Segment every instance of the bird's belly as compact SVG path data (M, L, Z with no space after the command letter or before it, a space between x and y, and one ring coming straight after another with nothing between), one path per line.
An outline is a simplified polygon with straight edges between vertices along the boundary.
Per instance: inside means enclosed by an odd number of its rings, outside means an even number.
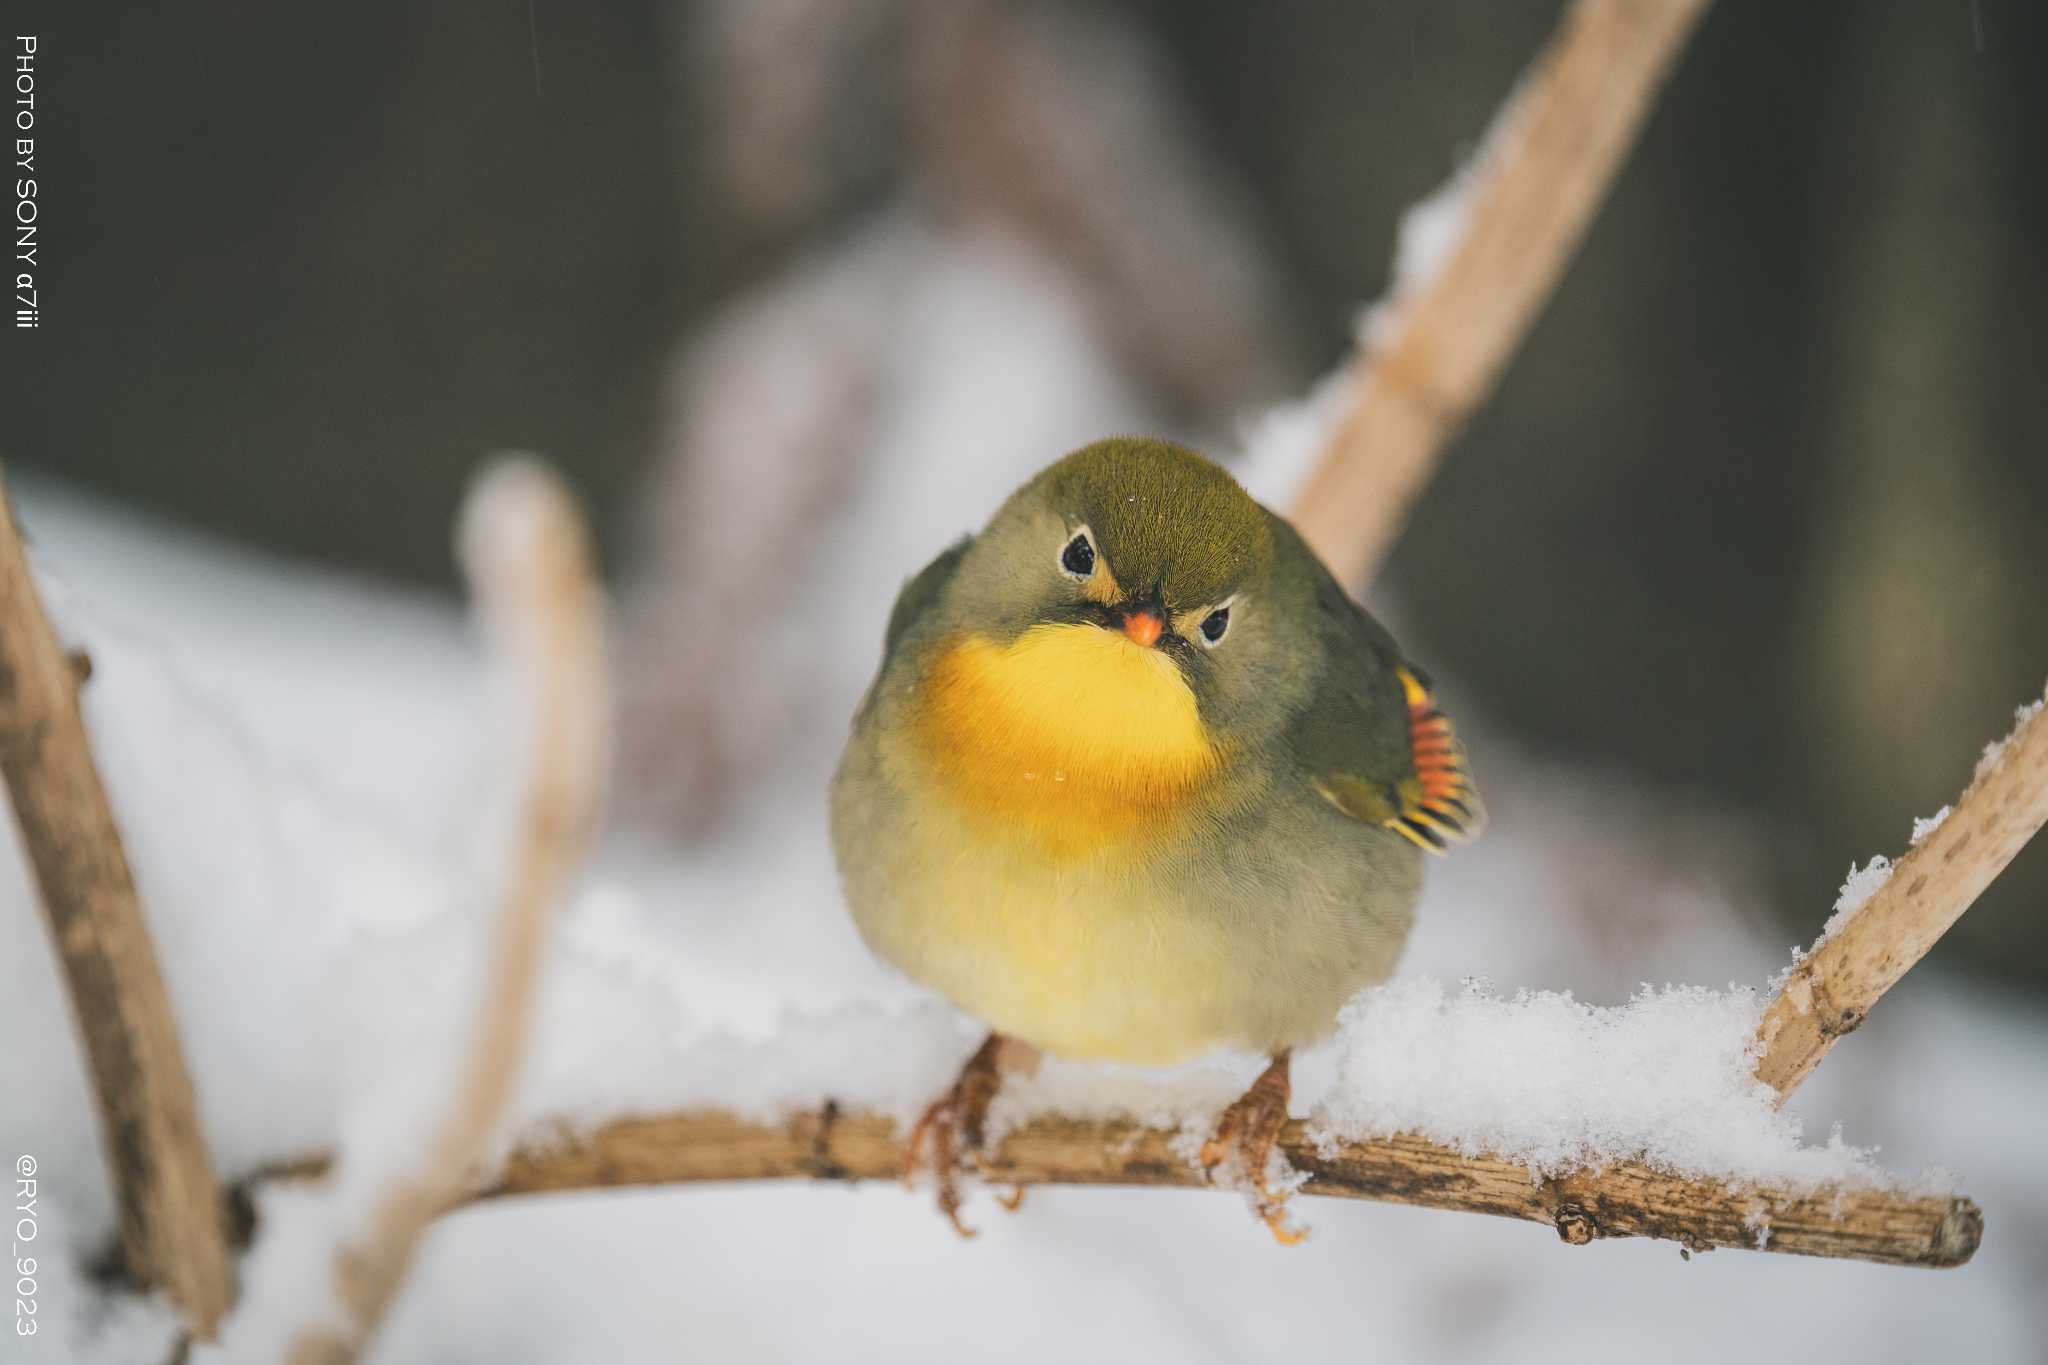
M1165 1066L1224 1045L1256 1046L1257 1019L1265 1010L1216 913L1162 887L1156 877L1095 862L1055 862L971 845L934 851L919 875L898 878L885 902L856 917L878 951L996 1029L1063 1056Z
M1221 1047L1276 1050L1325 1037L1345 999L1391 972L1407 933L1419 880L1418 852L1398 839L1356 826L1303 786L1297 801L1241 775L1223 777L1123 828L1096 821L1088 838L1049 838L1046 821L1003 818L920 743L881 738L890 728L876 723L855 734L833 789L833 838L850 910L866 942L880 956L998 1030L1062 1056L1146 1065L1170 1065Z

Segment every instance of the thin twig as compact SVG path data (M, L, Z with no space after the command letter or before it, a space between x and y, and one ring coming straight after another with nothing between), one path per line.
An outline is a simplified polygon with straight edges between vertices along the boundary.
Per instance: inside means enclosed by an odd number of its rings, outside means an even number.
M1294 508L1294 522L1340 580L1356 586L1367 581L1391 546L1442 445L1480 402L1557 282L1627 151L1667 70L1705 7L1706 0L1575 0L1546 50L1500 112L1472 169L1467 226L1445 262L1418 287L1396 289L1357 360L1356 398Z
M0 763L89 1060L101 1132L118 1204L124 1262L144 1282L164 1285L197 1338L210 1341L234 1294L220 1215L220 1197L170 1002L108 799L95 767L75 691L87 672L60 648L40 603L4 488L0 486Z
M1942 822L1901 857L1882 886L1793 969L1760 1024L1757 1075L1786 1098L1802 1082L1839 1038L1859 1027L1876 1001L1930 950L2048 819L2048 725L2036 710L1985 764Z
M1412 1135L1340 1144L1327 1155L1296 1121L1284 1130L1281 1144L1293 1166L1309 1175L1307 1194L1385 1201L1519 1218L1551 1225L1572 1245L1607 1237L1647 1236L1677 1241L1688 1249L1734 1247L1922 1266L1954 1266L1970 1259L1981 1237L1981 1214L1967 1199L1911 1194L1873 1184L1800 1190L1683 1179L1633 1162L1541 1181L1512 1160L1465 1155ZM826 1107L778 1124L751 1123L718 1113L689 1113L617 1122L585 1137L516 1154L482 1197L711 1181L817 1178L851 1180L900 1180L905 1154L893 1120ZM1046 1116L1010 1132L984 1167L990 1183L1206 1187L1208 1177L1175 1151L1176 1133L1122 1121L1096 1122Z
M381 1198L366 1244L341 1250L337 1266L342 1298L353 1319L346 1329L308 1331L293 1346L295 1365L353 1361L372 1334L403 1281L428 1223L467 1187L512 1091L525 1042L527 1021L550 912L583 855L596 822L606 747L607 687L600 598L585 529L572 498L550 471L532 461L502 464L479 482L463 512L462 554L482 620L514 678L533 687L535 743L513 883L494 955L473 1051L453 1106L423 1168Z

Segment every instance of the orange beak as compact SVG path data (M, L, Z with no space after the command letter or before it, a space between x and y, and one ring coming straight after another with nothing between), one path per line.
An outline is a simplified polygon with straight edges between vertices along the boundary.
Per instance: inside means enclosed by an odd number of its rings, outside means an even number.
M1163 630L1163 623L1159 616L1149 611L1136 611L1126 616L1123 622L1123 629L1128 638L1143 647L1152 647L1159 639Z

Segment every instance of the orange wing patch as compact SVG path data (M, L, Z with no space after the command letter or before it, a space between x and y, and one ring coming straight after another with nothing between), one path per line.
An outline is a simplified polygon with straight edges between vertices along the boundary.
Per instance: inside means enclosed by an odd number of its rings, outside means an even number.
M1443 853L1450 844L1468 841L1482 831L1486 818L1463 751L1449 719L1436 707L1427 686L1406 666L1397 668L1407 698L1415 779L1401 784L1401 809L1383 824L1430 852Z

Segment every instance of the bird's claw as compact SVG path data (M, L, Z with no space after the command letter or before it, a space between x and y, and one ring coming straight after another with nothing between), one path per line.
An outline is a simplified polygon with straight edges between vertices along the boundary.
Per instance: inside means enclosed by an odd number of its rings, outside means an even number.
M1257 1210L1258 1215L1279 1245L1289 1247L1298 1246L1310 1236L1310 1228L1292 1222L1288 1217L1287 1196L1264 1198Z
M930 1140L938 1208L962 1238L973 1238L977 1230L965 1225L959 1214L962 1202L959 1178L963 1171L979 1167L985 1135L986 1116L1002 1080L997 1061L1002 1038L993 1034L966 1063L953 1086L928 1107L912 1130L907 1143L904 1172L905 1185L913 1183L928 1136ZM1020 1186L1000 1202L1013 1211L1023 1199Z
M1200 1162L1212 1178L1240 1173L1244 1188L1253 1195L1256 1213L1281 1245L1297 1245L1307 1237L1307 1229L1294 1226L1287 1218L1287 1203L1292 1191L1274 1191L1268 1175L1271 1158L1287 1120L1291 1088L1287 1056L1283 1053L1270 1064L1253 1085L1221 1114L1216 1129L1200 1150ZM1235 1155L1234 1171L1225 1164Z

